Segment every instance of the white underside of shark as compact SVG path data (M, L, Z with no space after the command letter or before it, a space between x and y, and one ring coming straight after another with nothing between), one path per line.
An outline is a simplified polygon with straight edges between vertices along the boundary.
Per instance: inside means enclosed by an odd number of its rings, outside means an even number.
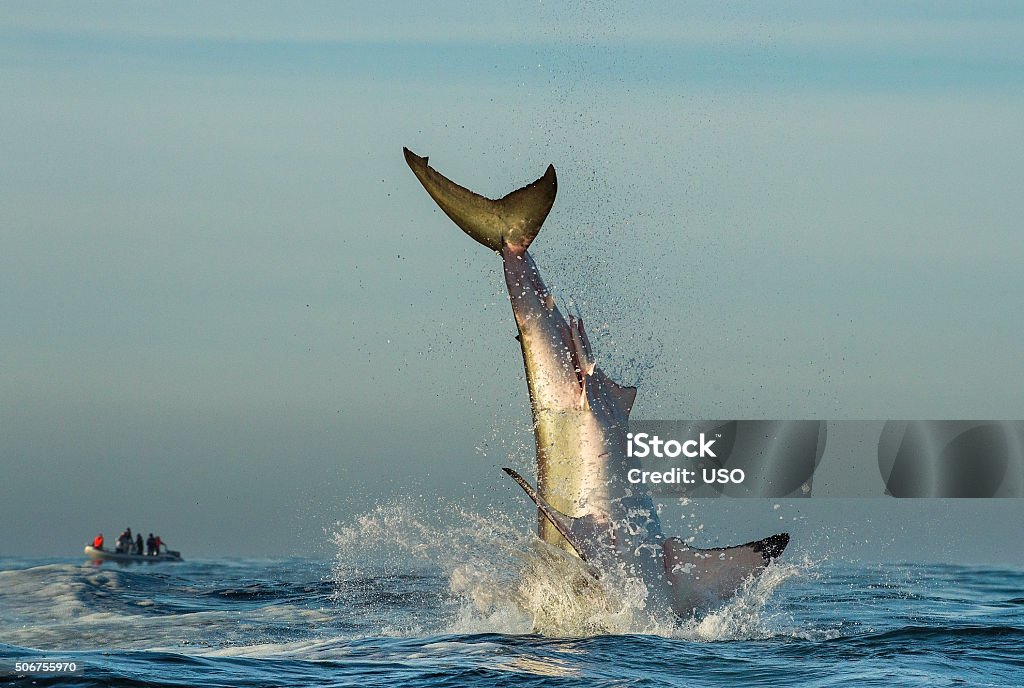
M527 250L549 213L558 188L553 166L537 181L495 201L457 185L429 166L427 159L404 149L406 161L426 190L448 216L473 239L500 254L526 370L537 445L537 489L512 469L504 469L523 489L539 509L539 536L551 544L572 551L602 574L614 572L642 579L648 590L648 608L656 614L662 607L684 617L714 609L736 593L745 581L761 573L785 549L790 537L784 533L734 547L699 549L664 534L649 490L627 481L628 471L639 467L639 460L627 454L628 419L637 390L613 382L597 365L581 319L562 317Z

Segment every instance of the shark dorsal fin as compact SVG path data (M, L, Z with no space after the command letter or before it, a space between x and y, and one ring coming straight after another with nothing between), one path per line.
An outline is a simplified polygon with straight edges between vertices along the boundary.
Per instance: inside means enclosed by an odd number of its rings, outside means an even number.
M621 405L627 416L630 414L637 395L637 388L632 386L623 386L611 381L610 389L613 394Z

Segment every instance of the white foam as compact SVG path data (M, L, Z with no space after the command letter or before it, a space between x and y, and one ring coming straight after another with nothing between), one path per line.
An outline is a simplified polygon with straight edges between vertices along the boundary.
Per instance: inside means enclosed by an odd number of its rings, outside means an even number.
M697 620L691 620L683 624L674 635L691 640L706 641L721 641L763 639L781 636L803 637L803 630L793 626L788 617L771 611L771 602L776 589L785 581L805 575L814 566L808 559L798 563L775 562L756 578L748 580L736 595L721 608Z
M439 613L433 623L417 626L415 633L536 633L552 637L581 637L603 634L642 633L704 641L762 638L798 633L781 616L770 611L774 592L784 581L805 574L811 564L773 564L759 577L747 583L727 605L701 619L681 623L677 618L655 618L648 610L644 583L625 575L605 575L598 581L580 560L542 542L531 533L512 527L510 518L497 514L481 515L441 503L430 509L398 503L379 507L346 525L339 525L334 537L338 550L335 572L339 587L338 601L345 599L345 581L353 575L371 573L360 568L369 551L388 569L407 570L413 561L438 567L447 578L451 596L449 613ZM458 525L441 527L432 524L430 512L441 513L458 512ZM403 636L402 628L394 625L384 631Z

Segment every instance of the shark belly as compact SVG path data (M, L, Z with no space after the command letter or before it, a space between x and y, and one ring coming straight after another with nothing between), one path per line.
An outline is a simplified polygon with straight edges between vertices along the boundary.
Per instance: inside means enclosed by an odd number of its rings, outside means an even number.
M626 410L619 408L611 412L590 403L599 383L581 321L567 321L558 309L529 253L503 250L504 272L522 351L530 398L536 444L538 493L553 507L568 516L581 517L593 512L608 513L610 506L605 498L609 478L607 457L625 452ZM540 511L538 515L538 531L541 539L575 554L572 546ZM602 396L601 401L607 406L608 400Z
M537 490L512 468L502 469L521 486L539 510L539 536L546 542L569 551L593 565L601 575L622 573L640 578L648 591L648 608L655 613L670 609L682 617L708 610L734 594L746 580L757 575L783 552L790 539L786 533L732 547L697 549L675 537L665 538L648 488L628 483L629 470L640 464L626 452L626 432L637 389L616 384L596 364L582 321L570 316L568 321L558 310L528 250L553 205L558 185L552 165L539 180L493 201L454 183L429 166L426 159L405 149L406 161L429 195L467 235L501 256L527 379L537 450Z

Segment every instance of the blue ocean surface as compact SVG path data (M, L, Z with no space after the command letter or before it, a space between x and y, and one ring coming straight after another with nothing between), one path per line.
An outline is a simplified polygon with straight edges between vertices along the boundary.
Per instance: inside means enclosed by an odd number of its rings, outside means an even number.
M644 618L641 590L602 590L577 563L530 537L503 544L484 559L467 556L473 543L447 548L446 559L405 555L364 562L359 555L360 538L381 525L369 521L338 535L340 555L334 560L203 560L136 566L94 565L82 557L54 560L2 558L0 566L0 685L30 686L970 686L1024 686L1024 570L906 563L878 565L805 561L778 563L724 608L704 619L682 622ZM78 674L16 673L13 663L37 660L75 663ZM425 533L406 527L412 549ZM487 541L495 534L483 532L476 543Z

